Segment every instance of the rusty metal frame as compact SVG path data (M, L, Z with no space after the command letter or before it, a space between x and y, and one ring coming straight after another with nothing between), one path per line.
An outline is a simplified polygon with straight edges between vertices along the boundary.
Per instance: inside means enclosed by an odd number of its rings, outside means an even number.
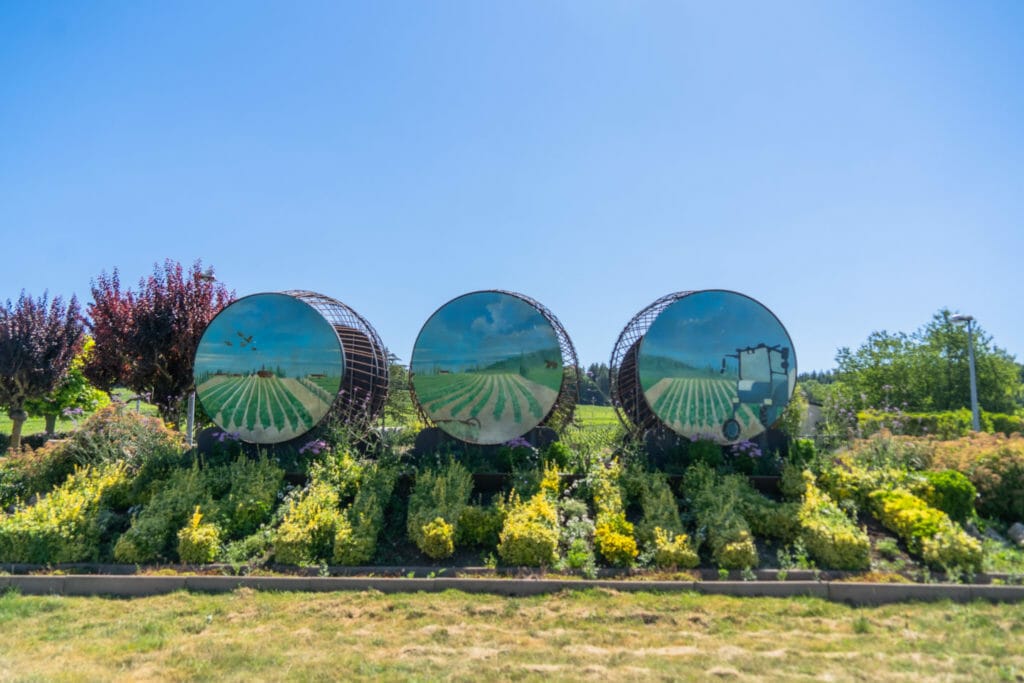
M537 310L554 329L562 356L563 374L560 390L551 408L537 425L561 431L571 423L579 396L580 372L578 357L574 346L563 325L549 309L535 299L520 293L506 290L491 289L473 291L455 297L436 309L426 320L432 319L437 312L455 300L475 294L488 293L498 293L518 298ZM413 381L414 377L412 359L410 359L408 376L410 395L416 410L423 423L432 426L437 426L424 409L417 395Z
M637 436L641 436L647 431L661 426L661 422L647 403L640 384L637 357L643 337L660 313L677 301L698 290L688 290L665 295L644 308L629 321L620 334L613 349L609 365L611 402L620 421L628 431Z
M367 320L349 306L333 298L314 292L303 290L288 290L281 293L297 298L317 310L334 328L344 351L345 371L338 395L328 415L357 430L366 428L378 418L382 412L388 396L390 379L387 350L377 332Z

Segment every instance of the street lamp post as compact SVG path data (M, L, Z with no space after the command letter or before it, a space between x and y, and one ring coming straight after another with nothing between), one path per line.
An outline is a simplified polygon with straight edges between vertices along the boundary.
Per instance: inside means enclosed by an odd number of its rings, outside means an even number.
M194 386L188 395L187 420L186 430L187 438L187 443L191 448L194 444L194 433L195 415L196 393ZM216 281L212 267L208 267L204 272L196 274L196 282L211 283Z
M974 346L973 343L973 316L964 314L958 314L950 317L950 321L955 323L966 322L968 337L969 367L970 393L972 412L972 427L975 432L980 431L980 420L977 393L977 389Z

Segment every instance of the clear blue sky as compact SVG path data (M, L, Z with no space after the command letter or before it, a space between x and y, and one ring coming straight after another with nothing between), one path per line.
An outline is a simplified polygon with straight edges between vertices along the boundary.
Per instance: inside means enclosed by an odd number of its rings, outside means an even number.
M999 345L1024 358L1021 270L1024 229L1024 2L869 2L685 3L671 2L15 2L0 2L0 300L42 291L89 300L89 279L116 266L131 284L167 256L187 263L202 257L238 295L302 287L340 298L371 320L390 349L408 361L418 330L436 308L457 295L486 287L516 290L541 301L561 319L585 363L607 361L618 333L635 313L662 294L685 289L724 288L744 292L771 308L789 329L802 370L832 368L836 347L860 345L874 329L914 331L942 306L973 314Z

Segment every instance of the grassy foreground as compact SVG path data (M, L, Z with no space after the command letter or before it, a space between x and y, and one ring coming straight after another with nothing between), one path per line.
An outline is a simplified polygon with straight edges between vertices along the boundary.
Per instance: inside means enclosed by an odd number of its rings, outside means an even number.
M374 592L312 594L266 593L243 589L223 596L181 593L135 600L20 596L11 592L0 597L0 680L343 680L379 678L411 680L555 680L570 679L655 680L720 679L731 680L1021 680L1024 675L1024 605L930 603L854 608L809 598L783 600L683 594L623 594L594 588L535 598L508 598L458 593L386 595Z

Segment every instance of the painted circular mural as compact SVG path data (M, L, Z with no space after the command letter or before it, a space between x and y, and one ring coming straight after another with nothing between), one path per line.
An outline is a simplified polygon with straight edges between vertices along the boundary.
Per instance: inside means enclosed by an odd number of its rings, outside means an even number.
M758 302L742 294L723 290L704 290L685 295L664 309L652 323L642 340L638 354L638 372L644 399L657 417L675 432L687 437L704 437L727 443L752 438L763 432L778 419L793 393L796 379L796 357L790 337L774 314Z
M194 372L197 395L205 411L221 429L251 443L279 443L298 437L312 429L328 412L337 396L345 368L344 353L334 328L316 309L292 296L275 292L243 297L222 310L207 327L197 349Z
M416 399L422 409L441 430L461 440L478 444L499 444L523 435L538 425L550 412L558 397L563 379L563 360L556 331L539 310L521 298L505 292L487 291L467 294L446 303L425 323L415 343L411 362L412 382Z

